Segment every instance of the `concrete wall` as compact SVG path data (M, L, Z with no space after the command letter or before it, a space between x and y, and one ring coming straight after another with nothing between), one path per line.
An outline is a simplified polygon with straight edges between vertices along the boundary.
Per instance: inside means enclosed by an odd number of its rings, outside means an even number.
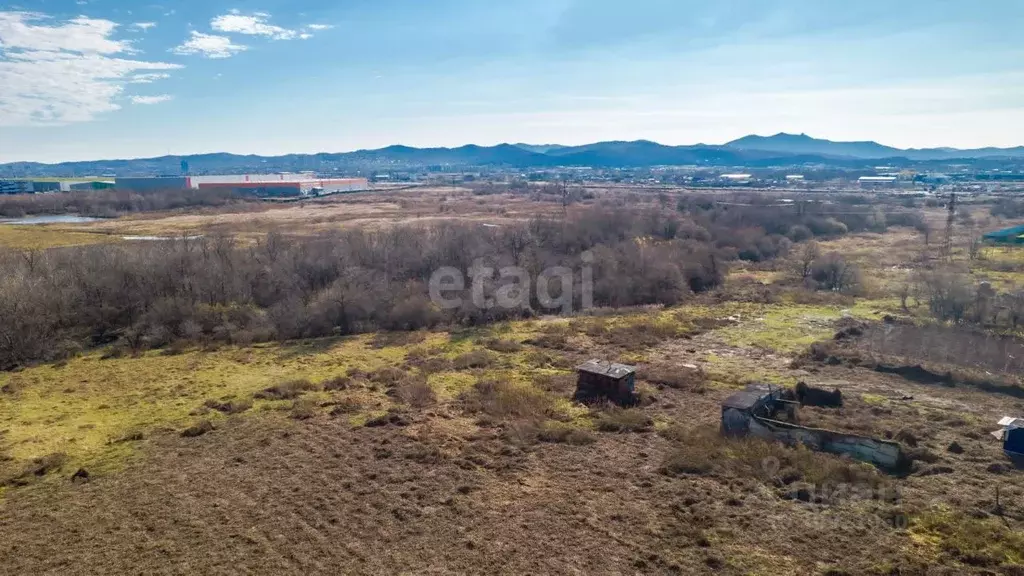
M813 449L840 455L847 455L855 459L874 464L884 468L893 469L899 467L903 460L902 449L898 443L856 435L846 434L828 430L808 428L782 422L755 418L751 418L749 426L750 434L770 440L776 440L791 444L803 444Z

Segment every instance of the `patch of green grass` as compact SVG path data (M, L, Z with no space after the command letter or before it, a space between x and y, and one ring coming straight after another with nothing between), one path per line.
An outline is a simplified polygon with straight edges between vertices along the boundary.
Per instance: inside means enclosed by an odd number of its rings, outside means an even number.
M407 351L403 345L375 349L367 345L372 335L351 338L318 340L292 344L263 344L245 348L224 347L216 351L191 351L170 357L154 351L139 356L102 360L103 351L95 351L69 360L62 368L49 365L31 367L16 373L0 373L0 387L11 383L16 392L0 396L0 430L7 430L0 438L0 450L21 463L52 453L66 452L71 466L87 466L90 470L117 469L141 443L116 441L139 430L145 436L157 429L183 429L194 421L193 412L203 409L209 399L252 398L255 393L289 381L323 382L353 368L369 373L382 367L400 365ZM282 401L258 399L245 415L278 408ZM447 341L447 334L437 333L425 338L428 345ZM211 421L226 418L219 410L207 408ZM331 398L331 392L306 392L318 400Z
M781 353L792 354L803 351L814 342L831 337L835 331L834 322L845 315L854 317L876 319L887 311L891 311L894 304L898 309L898 300L862 300L849 307L829 306L811 306L787 304L765 305L751 312L755 314L740 317L738 323L715 331L730 345L741 347L757 347Z
M705 359L706 363L703 367L709 386L720 389L731 389L742 388L751 383L768 383L781 386L792 387L796 385L797 381L795 377L778 373L766 368L754 360L740 355L725 357L714 354L708 354Z
M935 554L949 557L964 564L975 566L998 566L1002 564L1019 564L1024 562L1024 533L1013 529L994 517L980 519L968 516L943 507L928 510L911 517L909 531L913 540Z
M867 404L877 406L883 405L887 403L887 399L885 397L878 395L865 393L861 395L861 399Z

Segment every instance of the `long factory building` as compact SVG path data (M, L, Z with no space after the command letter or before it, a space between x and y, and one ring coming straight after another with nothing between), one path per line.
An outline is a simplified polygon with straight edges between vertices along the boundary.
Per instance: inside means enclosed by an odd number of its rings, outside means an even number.
M181 189L227 189L246 194L269 197L284 197L311 196L368 190L368 181L364 178L320 178L304 174L249 174L245 175L222 175L163 177L128 177L115 179L115 189L146 191Z

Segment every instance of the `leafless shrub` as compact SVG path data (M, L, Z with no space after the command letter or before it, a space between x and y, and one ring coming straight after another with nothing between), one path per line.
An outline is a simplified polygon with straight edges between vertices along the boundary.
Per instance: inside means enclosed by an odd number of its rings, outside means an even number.
M358 399L350 397L344 397L334 403L329 413L332 416L337 416L359 412L363 408L363 404Z
M254 397L258 399L275 400L292 399L296 398L305 392L317 389L317 386L308 380L304 379L294 379L267 388L254 394Z
M378 349L393 346L407 346L422 343L426 338L426 333L422 331L414 331L410 332L380 332L375 335L370 343L371 347Z
M34 459L24 466L22 470L10 477L0 481L0 485L20 486L29 484L33 480L45 476L46 474L60 470L67 463L68 459L66 454L60 452L56 452Z
M297 420L306 420L315 417L317 405L316 401L311 398L305 397L300 397L293 401L290 411L290 417Z
M204 402L204 407L227 414L236 414L244 412L248 410L252 407L252 401L248 399L234 399L226 401L220 401L211 399Z
M650 430L653 425L653 420L638 408L622 408L615 406L611 406L599 413L596 424L598 430L605 432L644 432Z
M422 408L436 403L436 394L424 377L414 377L410 376L397 383L393 388L392 395L402 402L416 408Z
M462 354L456 357L453 361L453 365L456 370L464 370L474 368L484 368L492 364L495 360L494 356L485 350L475 350Z
M368 373L367 378L372 382L383 384L389 386L393 386L407 377L408 373L400 369L390 366L386 366Z
M535 278L545 267L564 266L580 271L580 253L590 252L594 305L614 308L650 304L673 304L722 284L732 258L759 260L785 255L792 242L783 236L795 226L805 226L813 235L834 235L879 225L873 208L865 206L863 214L821 206L804 213L771 209L766 199L753 196L744 199L757 206L723 209L704 198L680 198L676 214L638 208L584 208L562 220L539 219L498 233L467 222L401 226L372 231L357 229L327 232L290 242L275 232L258 238L250 246L227 237L181 238L165 242L73 247L0 257L0 369L61 358L60 343L72 341L82 346L105 346L117 341L135 353L177 342L237 344L371 332L379 329L416 330L444 323L471 325L521 317L543 308L533 297L524 310L482 309L470 306L442 312L427 299L427 283L436 268L447 265L466 270L478 258L498 266L519 264ZM62 196L70 202L116 199L114 211L134 211L161 202L206 203L207 199L96 193ZM547 348L568 349L569 335L546 331L533 342ZM401 335L377 335L371 346L404 345L423 336L414 332ZM608 338L620 342L643 334L642 329L611 329ZM3 199L0 206L29 202L23 213L46 199ZM573 306L578 309L584 295L573 287ZM88 214L84 205L73 209ZM469 287L461 294L469 301Z
M194 425L187 428L181 432L181 436L188 438L193 438L201 436L215 429L214 425L208 420L202 420Z
M522 345L514 341L495 338L488 338L481 342L484 347L495 352L506 353L518 352L522 349Z
M576 377L572 374L543 374L535 378L535 383L538 388L547 392L559 394L565 394L570 392L574 389L576 382Z
M325 380L321 385L324 390L333 391L339 391L348 389L352 384L353 381L351 377L339 375Z
M501 419L530 419L540 421L546 419L553 406L553 400L543 392L534 388L493 379L482 379L477 381L473 388L461 395L462 402L468 412L479 412Z
M681 366L671 366L658 364L642 367L638 372L637 377L654 385L694 392L704 392L707 381L707 374L700 368L689 368Z
M847 261L843 256L836 252L831 252L815 260L811 267L810 277L816 284L819 289L835 292L855 292L860 285L861 279L859 269L853 264Z
M674 448L662 463L661 472L671 475L704 475L724 478L747 477L782 488L786 494L793 495L791 487L801 485L820 489L813 491L821 495L820 488L846 485L868 486L877 489L890 487L891 482L871 466L832 455L816 452L803 447L788 447L780 443L753 438L732 439L723 437L712 429L687 429L677 425L669 428L660 434L672 441Z
M597 442L598 438L593 432L567 423L555 422L546 422L540 428L538 434L538 439L544 442L555 443L562 443L579 446L591 444Z

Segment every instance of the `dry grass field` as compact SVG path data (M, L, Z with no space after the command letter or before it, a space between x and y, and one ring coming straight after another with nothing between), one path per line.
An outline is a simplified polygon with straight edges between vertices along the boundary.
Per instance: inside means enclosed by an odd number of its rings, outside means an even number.
M885 233L859 233L820 243L823 251L840 251L861 267L865 283L859 296L805 292L794 287L792 258L733 266L724 288L694 296L676 306L607 310L571 318L543 317L473 327L372 334L250 345L181 346L126 354L106 345L62 361L0 374L0 572L14 574L323 574L466 573L828 575L1024 574L1024 477L989 434L1002 415L1024 415L1024 395L983 389L969 382L932 384L880 372L869 363L849 361L858 344L849 344L844 357L816 358L809 350L852 322L880 323L887 316L924 320L926 306L903 308L898 293L923 252L921 236L911 229L894 227ZM385 226L444 217L497 225L563 209L554 201L436 189L330 198L307 203L144 215L77 226L35 227L31 239L0 230L0 244L23 249L70 245L81 239L208 234L247 235L273 231L289 234L350 226ZM718 435L721 400L752 381L792 386L799 382L843 392L842 408L800 407L800 424L898 440L914 458L913 466L894 474L845 458L754 440L729 440ZM637 365L640 404L632 409L575 403L573 367L592 357ZM991 250L968 264L973 274L1024 286L1017 252Z

